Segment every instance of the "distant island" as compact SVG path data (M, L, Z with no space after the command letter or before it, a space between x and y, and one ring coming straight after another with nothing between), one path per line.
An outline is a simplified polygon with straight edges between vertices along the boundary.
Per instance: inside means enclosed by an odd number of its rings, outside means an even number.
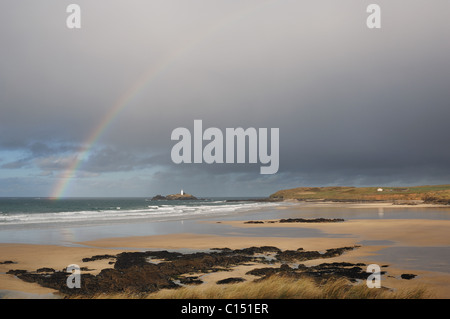
M151 200L198 200L198 198L192 195L182 192L179 194L173 194L165 196L159 195L154 196Z
M450 185L427 185L425 186L399 187L348 187L344 186L328 187L303 187L281 190L269 196L269 199L276 200L322 201L349 202L357 202L390 201L400 204L415 204L422 203L450 205Z

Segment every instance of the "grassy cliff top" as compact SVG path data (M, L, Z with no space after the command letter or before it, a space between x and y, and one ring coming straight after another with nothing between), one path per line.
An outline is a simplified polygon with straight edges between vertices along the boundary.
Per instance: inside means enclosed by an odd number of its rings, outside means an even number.
M450 185L427 185L423 186L401 187L348 187L344 186L322 187L301 187L277 191L269 197L273 199L286 199L309 200L330 200L369 201L384 200L388 201L395 200L422 200L431 203L437 203L450 204Z

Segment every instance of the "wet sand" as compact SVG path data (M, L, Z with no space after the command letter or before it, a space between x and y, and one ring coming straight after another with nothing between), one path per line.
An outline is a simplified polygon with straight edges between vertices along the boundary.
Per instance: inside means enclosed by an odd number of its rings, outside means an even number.
M221 223L232 225L233 227L258 228L264 227L269 228L273 227L296 228L296 227L318 229L329 234L348 234L355 238L356 241L367 240L385 240L394 241L399 244L418 246L446 246L450 245L450 220L396 219L372 219L368 220L348 220L344 222L330 223L267 223L270 221L276 222L277 220L268 220L263 224L248 224L243 221L224 221Z

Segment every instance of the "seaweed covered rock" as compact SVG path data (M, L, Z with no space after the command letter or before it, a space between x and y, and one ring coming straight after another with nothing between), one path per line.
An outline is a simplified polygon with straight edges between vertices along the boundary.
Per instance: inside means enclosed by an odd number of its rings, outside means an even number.
M284 263L278 268L262 268L253 270L249 273L259 277L279 273L295 277L301 273L316 276L337 274L345 276L358 278L358 274L363 272L361 265L345 264L324 264L314 267L306 267L301 264L294 268L285 263L290 261L307 260L319 258L327 258L336 256L356 247L346 247L330 249L323 253L315 251L306 251L302 249L281 251L278 247L269 246L263 246L239 249L217 248L209 252L199 252L184 254L178 252L158 251L132 252L123 252L116 255L100 255L84 258L85 262L111 258L115 259L114 267L101 270L97 275L86 273L81 274L81 289L70 289L67 285L67 279L71 274L64 270L60 271L44 267L34 272L29 272L25 270L10 270L7 274L13 274L24 281L37 283L42 286L52 288L60 291L67 295L94 295L102 293L149 293L165 288L175 288L182 284L200 284L201 280L194 276L185 276L194 273L206 273L227 270L234 266L253 262L262 264L266 262L264 255L270 254L275 261ZM231 277L221 283L228 283L241 281L241 279ZM153 258L159 259L157 263L152 262Z

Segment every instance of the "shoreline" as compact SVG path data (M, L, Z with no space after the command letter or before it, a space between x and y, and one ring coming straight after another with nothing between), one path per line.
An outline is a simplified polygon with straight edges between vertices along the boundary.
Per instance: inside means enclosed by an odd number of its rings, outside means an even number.
M448 232L450 220L397 219L375 220L354 219L338 223L277 223L276 227L286 229L304 228L320 230L332 237L271 237L268 231L268 236L221 236L212 234L180 233L162 235L118 237L104 238L92 241L74 242L80 247L71 247L56 245L14 244L0 244L0 291L15 291L40 295L55 293L54 289L45 288L35 283L27 283L5 272L11 269L21 269L32 271L42 267L49 267L62 270L70 264L88 265L90 270L82 273L98 274L102 269L113 267L105 260L83 263L82 258L105 254L117 254L123 251L136 252L149 250L196 251L208 250L215 247L226 247L232 249L241 249L250 247L273 246L283 250L295 250L300 247L308 251L322 251L328 249L356 245L362 241L380 241L379 245L363 245L357 249L346 252L342 255L326 260L307 261L304 265L313 265L319 262L363 262L368 264L374 261L381 264L390 262L376 259L379 251L393 245L384 245L381 241L391 241L394 246L412 246L417 247L450 246L450 238ZM390 264L385 281L387 286L394 288L419 284L428 284L437 298L450 298L450 273L406 268ZM329 203L310 203L306 204L281 206L276 209L282 210L289 208L300 209L306 207L366 208L394 208L400 205L386 205L386 203L355 204ZM275 227L273 223L253 224L245 224L246 220L199 220L198 222L206 225L219 222L223 224L242 229ZM208 282L213 282L219 278L231 276L223 272L204 275ZM402 280L397 277L402 273L412 273L419 276L411 280ZM248 270L250 266L238 266L234 271L238 274L243 274L243 269ZM17 264L1 264L9 260ZM416 206L406 205L402 208L415 208ZM348 237L338 237L339 234L348 234Z

